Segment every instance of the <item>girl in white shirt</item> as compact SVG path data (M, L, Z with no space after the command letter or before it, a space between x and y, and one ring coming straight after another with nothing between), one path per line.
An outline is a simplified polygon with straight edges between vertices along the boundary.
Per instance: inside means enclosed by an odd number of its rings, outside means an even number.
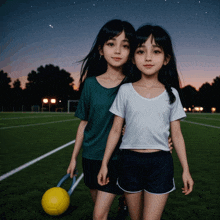
M132 220L140 219L151 220L157 220L161 218L169 193L175 189L173 174L173 162L172 157L169 151L168 143L169 129L170 129L173 143L183 169L182 177L184 185L182 191L186 196L192 191L194 183L190 173L186 154L185 145L180 126L180 120L186 116L181 103L178 92L180 87L178 74L170 36L164 29L158 26L146 25L139 28L136 33L136 40L133 50L133 62L136 66L136 74L138 81L122 85L110 110L115 116L112 128L109 134L105 152L100 171L98 175L98 183L103 186L109 182L108 173L108 163L117 144L120 137L121 131L124 121L126 122L126 130L120 146L122 153L120 161L120 172L118 180L118 186L124 191L129 210L130 216ZM144 195L144 202L142 205L142 195Z

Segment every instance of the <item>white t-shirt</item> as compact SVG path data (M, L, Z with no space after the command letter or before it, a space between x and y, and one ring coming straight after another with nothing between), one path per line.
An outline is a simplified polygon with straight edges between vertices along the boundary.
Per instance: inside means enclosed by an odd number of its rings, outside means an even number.
M179 95L176 89L172 87L172 91L176 98L175 102L171 104L169 102L169 96L166 90L161 94L155 98L149 99L142 96L134 90L132 83L128 83L121 86L115 99L110 109L110 112L125 119L126 125L125 133L122 139L122 142L119 149L158 149L166 151L169 151L168 141L170 122L186 117L183 107L180 100Z

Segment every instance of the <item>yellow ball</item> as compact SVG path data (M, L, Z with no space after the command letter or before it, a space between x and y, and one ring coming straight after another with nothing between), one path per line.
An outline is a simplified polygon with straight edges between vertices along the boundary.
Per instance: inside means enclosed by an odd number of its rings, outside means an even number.
M43 208L46 213L50 215L59 215L63 213L68 209L70 202L70 197L66 190L60 187L53 187L46 191L43 196L41 202Z

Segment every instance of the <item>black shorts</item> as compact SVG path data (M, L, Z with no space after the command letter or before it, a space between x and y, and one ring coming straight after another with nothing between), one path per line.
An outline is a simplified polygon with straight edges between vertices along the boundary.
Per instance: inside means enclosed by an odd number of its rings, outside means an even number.
M84 176L84 182L87 187L91 189L95 189L106 192L111 193L117 195L121 195L124 193L116 184L118 176L118 169L117 165L118 165L116 160L110 160L109 164L108 165L108 174L109 180L110 180L108 184L104 186L99 185L97 180L97 176L101 167L102 161L100 160L92 160L84 158L83 157L82 161Z
M175 190L174 177L173 160L170 152L162 151L155 152L151 153L140 153L128 150L123 150L120 159L120 167L119 176L117 184L122 190L126 192L133 193L139 192L144 190L150 193L157 194L163 194L168 193Z

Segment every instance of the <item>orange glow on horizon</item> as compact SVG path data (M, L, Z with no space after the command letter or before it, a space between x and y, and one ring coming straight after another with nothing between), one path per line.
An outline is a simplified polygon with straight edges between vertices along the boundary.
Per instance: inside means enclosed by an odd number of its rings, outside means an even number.
M220 75L218 74L217 74L211 78L207 77L195 77L197 76L192 77L188 77L187 74L183 73L182 72L182 77L180 77L182 86L182 88L188 86L186 85L190 85L193 87L197 90L199 90L200 87L207 82L211 84L213 83L214 78L218 77ZM25 89L26 85L27 81L28 83L27 76L20 76L22 77L13 78L12 76L11 80L11 84L10 82L11 87L13 87L13 84L15 80L19 79L21 83L21 88L24 89ZM72 73L71 76L74 80L73 89L77 91L79 90L79 74L78 72L76 73Z

